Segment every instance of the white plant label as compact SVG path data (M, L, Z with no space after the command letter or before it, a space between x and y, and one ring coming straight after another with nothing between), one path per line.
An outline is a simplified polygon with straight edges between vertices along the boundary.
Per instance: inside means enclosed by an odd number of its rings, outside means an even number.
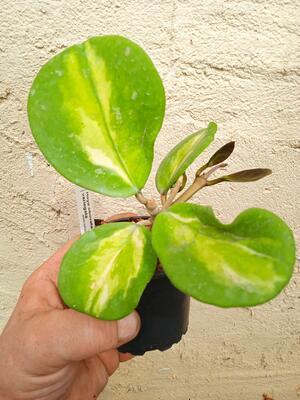
M90 192L84 189L77 187L76 187L75 191L76 195L76 199L80 229L81 234L85 233L85 232L89 231L95 227L93 211L91 200Z

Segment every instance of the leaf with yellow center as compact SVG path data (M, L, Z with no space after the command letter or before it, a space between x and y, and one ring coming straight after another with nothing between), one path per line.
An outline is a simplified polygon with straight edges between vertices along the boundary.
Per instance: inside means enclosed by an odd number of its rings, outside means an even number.
M295 245L293 235L287 225L276 215L266 210L253 208L242 212L231 224L225 225L218 221L211 208L192 204L181 204L173 205L166 211L156 217L152 230L152 240L153 246L167 275L176 288L203 302L223 307L251 306L263 303L275 297L285 286L291 277L295 260Z
M89 39L81 44L70 47L54 57L43 66L36 77L31 88L28 101L28 113L30 125L34 138L48 161L64 176L71 181L90 190L114 197L127 197L136 193L143 187L150 173L153 157L153 146L163 120L165 105L164 89L160 78L151 60L139 46L127 39L119 36L103 36Z
M131 223L122 222L103 225L85 234L72 246L63 259L59 274L58 285L60 294L65 303L70 307L97 318L111 320L119 319L130 313L137 305L145 287L155 271L157 259L152 247L150 233L145 227Z
M207 128L202 129L188 136L179 143L168 153L159 166L156 176L156 186L160 194L166 194L171 187L176 183L180 176L184 174L187 169L194 161L209 145L213 140L218 127L214 122L210 122Z

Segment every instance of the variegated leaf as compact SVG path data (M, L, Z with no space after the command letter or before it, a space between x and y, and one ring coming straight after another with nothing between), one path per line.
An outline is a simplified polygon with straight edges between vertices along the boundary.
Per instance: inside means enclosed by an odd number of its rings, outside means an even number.
M59 291L64 302L71 308L101 319L112 320L119 319L127 315L136 307L144 289L154 273L156 266L157 258L152 248L150 232L143 226L125 222L102 225L85 234L77 241L73 245L64 257L60 269L58 283Z
M244 211L230 224L226 225L218 221L211 208L190 204L176 204L156 217L152 231L152 243L166 273L175 287L184 292L203 302L223 307L251 306L263 303L275 297L284 287L291 277L295 260L295 245L292 232L284 222L276 215L266 210L255 208Z
M161 194L166 194L170 187L174 185L178 179L192 163L205 149L213 140L218 126L212 121L208 126L208 127L192 134L188 136L174 147L161 162L156 175L156 187Z
M31 88L28 103L29 121L34 138L48 161L66 178L82 187L110 196L127 197L135 193L144 186L152 166L154 141L160 129L164 115L165 103L164 89L160 78L151 60L139 46L127 39L119 36L93 37L81 44L72 46L54 57L41 68Z

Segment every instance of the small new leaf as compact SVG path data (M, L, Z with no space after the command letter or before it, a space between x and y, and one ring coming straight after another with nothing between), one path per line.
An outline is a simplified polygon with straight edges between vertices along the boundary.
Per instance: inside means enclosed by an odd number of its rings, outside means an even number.
M187 169L194 161L208 146L213 140L218 126L214 122L210 122L207 128L198 131L188 136L175 146L162 161L158 169L156 176L156 186L160 194L166 194L170 188L174 185Z
M211 186L212 185L222 182L228 181L229 182L249 182L256 181L265 177L271 174L273 172L269 169L257 168L256 169L252 169L240 171L235 173L218 178L207 182L207 185Z
M205 164L198 169L196 173L196 176L200 176L204 170L205 170L210 167L217 165L221 163L229 157L233 151L235 146L235 142L233 141L232 141L223 146L215 153L213 155L206 164Z
M214 154L210 159L207 164L207 167L211 167L215 165L219 164L226 160L231 154L233 151L235 146L235 142L233 141L231 141L223 146L216 152Z

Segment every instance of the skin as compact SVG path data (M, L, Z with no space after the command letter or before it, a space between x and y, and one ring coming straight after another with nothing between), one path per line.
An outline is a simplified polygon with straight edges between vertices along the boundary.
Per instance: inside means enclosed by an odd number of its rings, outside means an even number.
M109 378L119 367L120 362L128 360L133 357L129 354L122 354L118 352L117 347L135 337L139 331L140 325L138 314L134 312L120 321L102 321L66 308L60 298L57 288L57 277L60 264L63 256L73 242L69 241L29 277L23 287L16 306L9 320L0 337L0 400L59 400L96 399L107 383Z

